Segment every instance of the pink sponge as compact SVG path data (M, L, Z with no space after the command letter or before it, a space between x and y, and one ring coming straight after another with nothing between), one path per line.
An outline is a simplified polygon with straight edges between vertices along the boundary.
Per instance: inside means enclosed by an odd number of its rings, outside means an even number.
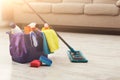
M43 63L38 60L32 60L34 61L30 62L30 66L33 67L38 67L42 65L42 64Z

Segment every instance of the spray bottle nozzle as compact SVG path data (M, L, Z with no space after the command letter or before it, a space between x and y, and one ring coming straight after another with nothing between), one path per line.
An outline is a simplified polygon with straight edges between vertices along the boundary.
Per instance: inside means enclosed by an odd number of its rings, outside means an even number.
M12 22L11 21L10 26L11 28L15 28L16 26L16 24Z

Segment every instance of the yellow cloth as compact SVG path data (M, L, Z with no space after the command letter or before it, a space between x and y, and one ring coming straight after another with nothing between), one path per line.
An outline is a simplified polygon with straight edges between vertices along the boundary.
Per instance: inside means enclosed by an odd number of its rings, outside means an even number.
M50 52L53 52L59 48L59 44L58 37L56 33L53 29L45 29L43 27L41 31L45 33L43 34L45 34L48 45L48 46L50 50Z

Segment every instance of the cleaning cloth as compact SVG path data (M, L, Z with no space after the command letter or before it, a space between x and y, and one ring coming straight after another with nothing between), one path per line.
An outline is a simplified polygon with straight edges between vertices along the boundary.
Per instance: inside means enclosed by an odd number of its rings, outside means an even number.
M48 46L50 50L51 54L52 53L59 48L58 36L57 36L56 32L52 29L44 29L44 28L43 26L42 32L45 34L47 42L48 42Z
M46 38L44 33L42 31L43 41L43 50L45 54L50 54L50 52Z

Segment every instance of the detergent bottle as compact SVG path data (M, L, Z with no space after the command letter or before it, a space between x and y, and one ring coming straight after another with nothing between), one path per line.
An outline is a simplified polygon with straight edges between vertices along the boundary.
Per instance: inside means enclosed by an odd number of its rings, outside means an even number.
M46 23L44 23L44 27L42 27L42 31L45 30L49 30L50 28L50 26Z
M32 30L36 29L36 25L38 25L34 22L33 22L28 25Z
M49 27L49 26L46 22L44 25L45 30L46 29L50 28Z
M22 30L18 27L20 26L18 26L14 23L10 23L10 27L12 28L11 31L12 34L18 33L22 33Z
M28 34L36 29L36 25L35 27L36 23L33 22L24 27L24 33L27 34Z

